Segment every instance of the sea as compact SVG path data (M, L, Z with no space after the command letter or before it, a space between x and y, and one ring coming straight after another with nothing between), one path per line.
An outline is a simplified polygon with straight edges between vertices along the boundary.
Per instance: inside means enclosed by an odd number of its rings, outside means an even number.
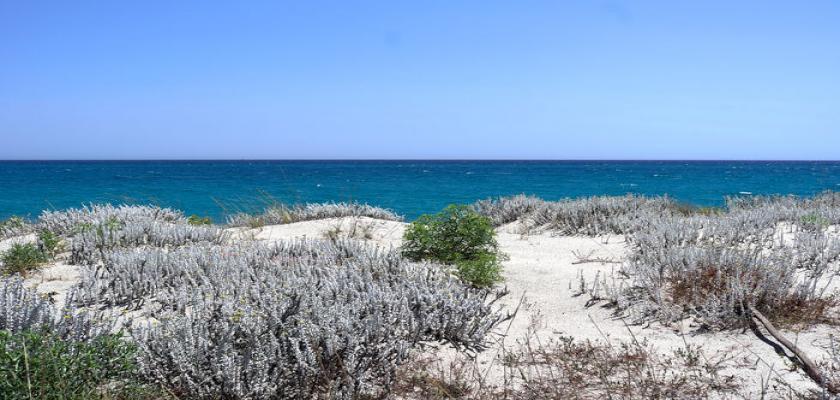
M840 162L817 161L443 161L431 160L341 161L220 160L216 161L0 161L0 219L16 216L35 218L42 210L75 207L90 203L151 204L179 209L190 215L208 216L220 222L231 213L257 211L274 202L294 203L355 201L389 208L411 220L422 214L435 212L452 203L468 203L491 197L520 194L534 195L549 200L597 195L621 195L626 194L667 195L677 200L700 206L721 206L726 196L788 194L810 196L826 190L840 190Z

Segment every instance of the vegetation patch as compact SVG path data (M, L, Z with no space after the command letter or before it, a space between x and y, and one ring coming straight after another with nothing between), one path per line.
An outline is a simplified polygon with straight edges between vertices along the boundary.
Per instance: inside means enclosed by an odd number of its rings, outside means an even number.
M390 210L361 203L350 202L348 203L318 203L298 205L288 205L281 203L275 203L267 207L261 214L255 215L244 213L238 213L227 217L228 226L247 226L253 228L269 225L277 225L312 220L347 217L368 217L378 219L397 221L403 221L402 217Z
M450 205L438 214L422 216L408 226L404 234L402 255L412 260L429 260L456 266L457 273L463 280L477 287L488 287L502 280L501 271L501 259L503 255L499 250L491 220L487 217L481 215L464 205Z
M37 268L49 260L48 255L40 248L36 244L30 243L22 244L18 243L13 245L0 256L0 261L2 261L3 272L7 274L24 274Z
M59 252L63 251L62 240L59 236L48 230L41 230L38 234L38 245L42 252L51 258L56 256Z
M360 221L355 218L349 222L347 227L343 226L345 221L339 221L334 224L324 232L324 237L333 241L337 241L344 238L362 240L369 240L373 239L374 226L372 222L368 222Z
M47 331L27 331L16 333L0 330L0 391L6 399L111 399L123 392L133 389L125 386L138 386L132 381L135 376L135 348L116 335L108 335L97 337L88 342L67 340Z
M12 237L24 235L31 232L32 228L31 223L20 217L14 216L0 222L0 240Z
M649 197L633 195L619 196L596 196L555 201L546 201L535 197L520 195L479 201L469 206L475 211L489 218L496 226L518 220L530 228L542 227L561 234L594 236L608 234L625 234L642 230L659 218L681 213L674 201L666 197Z
M213 221L210 217L204 216L203 217L195 214L188 216L187 222L191 225L212 225Z
M352 240L264 243L247 242L236 245L188 244L174 249L142 248L107 251L107 257L82 279L75 299L83 305L106 308L124 306L135 311L152 302L161 308L155 314L157 324L137 324L130 334L137 341L142 375L184 398L262 399L267 398L358 398L367 394L386 393L392 383L396 368L406 362L410 350L422 345L443 342L474 352L485 348L485 336L507 317L491 304L501 293L472 289L435 265L408 262L393 251L381 251Z
M462 358L445 362L430 356L418 357L409 367L400 370L394 392L403 398L420 400L437 399L511 399L516 400L599 399L701 399L734 397L741 384L740 378L723 372L725 362L732 361L724 355L704 355L700 348L688 345L665 354L658 353L650 343L634 341L613 343L583 340L562 336L545 342L528 337L518 348L505 353L502 362L505 379L499 384L487 383L483 368L473 360Z

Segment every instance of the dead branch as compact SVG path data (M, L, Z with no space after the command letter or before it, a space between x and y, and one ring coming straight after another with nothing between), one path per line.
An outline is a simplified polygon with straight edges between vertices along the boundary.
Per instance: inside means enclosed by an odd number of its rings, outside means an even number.
M611 258L597 257L592 257L595 251L590 251L587 255L583 255L577 251L572 251L572 254L579 260L571 262L574 265L587 263L618 264L622 262Z
M793 353L801 363L806 374L815 382L822 387L826 388L830 393L835 394L840 393L840 389L836 385L832 385L820 372L816 364L797 346L781 334L769 320L752 305L749 305L748 307L752 317L763 325L770 334L773 337L782 345Z

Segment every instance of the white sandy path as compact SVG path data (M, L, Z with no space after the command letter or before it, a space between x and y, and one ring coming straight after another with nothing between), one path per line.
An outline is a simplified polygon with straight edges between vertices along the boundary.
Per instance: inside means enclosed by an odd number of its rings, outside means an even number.
M510 257L504 264L505 284L511 293L500 302L509 310L515 309L523 295L528 306L522 308L514 320L499 328L499 332L507 332L503 347L512 349L527 336L533 317L540 315L536 334L543 339L566 335L582 340L628 341L635 335L638 340L647 340L663 353L685 346L685 342L700 346L707 356L724 354L752 367L734 367L730 372L742 378L747 397L756 396L763 378L777 377L799 388L814 388L813 383L800 371L792 370L790 362L776 354L770 346L761 342L751 333L732 332L708 334L691 334L691 327L685 327L686 334L680 334L676 328L656 325L628 327L609 310L597 305L586 308L587 296L574 296L581 272L587 281L592 281L598 273L605 274L616 268L615 264L574 264L577 259L574 253L621 260L627 253L622 236L593 238L583 237L553 236L549 233L518 234L515 225L498 228L498 239L501 250ZM256 229L231 229L234 238L273 241L306 238L323 238L326 232L339 226L346 232L354 223L369 226L370 237L366 243L386 247L398 247L405 227L404 223L360 217L356 218L337 218L263 227ZM59 263L30 276L27 280L42 293L58 292L60 297L79 278L78 268ZM817 360L827 356L825 349L830 332L840 337L838 329L821 326L798 333L786 333ZM477 356L477 362L491 383L501 381L503 372L496 357L502 353L498 344ZM440 354L445 358L454 356L450 349L441 349ZM3 242L0 248L9 245Z

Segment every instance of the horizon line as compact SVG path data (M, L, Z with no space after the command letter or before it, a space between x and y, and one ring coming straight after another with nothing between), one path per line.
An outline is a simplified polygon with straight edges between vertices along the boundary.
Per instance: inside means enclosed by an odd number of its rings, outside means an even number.
M235 162L272 162L276 161L289 162L340 162L351 161L372 162L393 161L460 162L464 161L485 162L840 162L840 159L699 159L643 159L579 158L562 159L558 158L535 158L531 159L525 158L118 158L100 158L56 159L0 159L0 162L161 162L165 161L174 162L216 162L220 161Z

